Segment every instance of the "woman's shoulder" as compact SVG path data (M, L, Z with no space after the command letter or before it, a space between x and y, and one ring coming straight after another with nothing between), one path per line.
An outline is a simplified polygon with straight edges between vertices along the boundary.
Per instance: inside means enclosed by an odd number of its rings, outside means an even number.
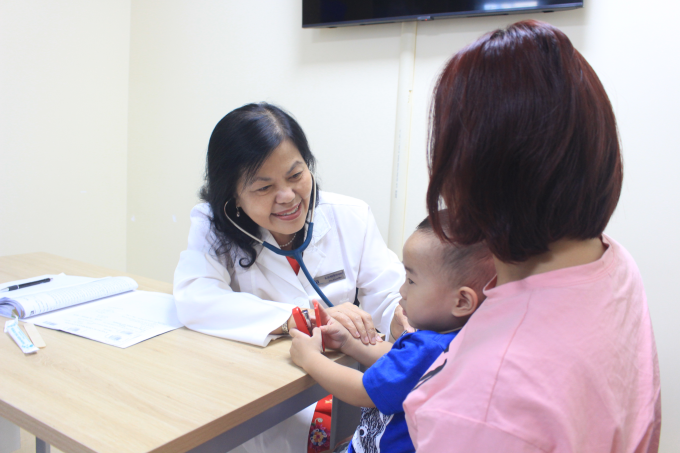
M335 193L325 192L320 192L318 210L332 222L341 229L347 227L355 229L360 224L366 226L371 215L370 206L365 202L359 199Z
M368 209L368 205L365 201L344 195L330 192L320 191L319 194L319 206L327 206L333 208L340 208L344 207L362 209Z
M603 242L609 246L609 250L613 256L612 260L614 264L614 266L623 271L630 273L641 280L641 277L638 266L630 252L621 244L608 235L603 234L602 237Z
M211 219L212 213L208 203L202 203L194 206L190 213L190 220L191 224L189 232L188 245L188 250L199 250L204 252L208 252L213 248L213 244L215 240L215 236L211 226Z
M192 209L190 215L191 224L188 241L188 250L198 250L209 255L213 258L221 262L226 266L229 263L234 263L246 256L240 249L233 248L227 252L218 255L216 251L219 246L219 242L212 224L212 210L209 203L198 203Z
M212 217L212 210L209 204L205 202L197 204L191 209L190 216L192 220L196 219L197 220L204 220L209 222Z

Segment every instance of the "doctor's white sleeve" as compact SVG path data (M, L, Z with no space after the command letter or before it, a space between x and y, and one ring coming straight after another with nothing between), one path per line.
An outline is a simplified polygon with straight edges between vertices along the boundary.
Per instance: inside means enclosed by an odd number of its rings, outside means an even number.
M401 298L399 290L405 279L405 274L403 266L394 252L389 249L381 235L369 206L366 219L366 227L359 271L357 277L358 298L362 308L371 315L377 328L383 333L389 334L389 327L396 308Z
M191 225L187 250L182 252L174 275L173 291L179 320L187 327L206 334L266 347L270 340L278 336L268 334L284 323L291 316L291 305L262 299L250 293L237 292L232 289L232 277L228 269L211 254L212 235L206 214L197 206L191 211Z

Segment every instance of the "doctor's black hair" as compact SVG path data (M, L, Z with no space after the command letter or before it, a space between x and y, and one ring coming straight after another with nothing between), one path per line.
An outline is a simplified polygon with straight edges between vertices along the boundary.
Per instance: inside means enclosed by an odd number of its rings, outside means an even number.
M205 182L198 195L211 206L210 224L216 240L212 245L215 253L218 257L233 251L241 250L246 256L239 260L240 266L247 268L254 264L257 254L255 247L257 242L240 231L225 217L224 209L225 203L229 201L226 210L229 217L245 230L254 236L260 238L259 227L242 209L238 218L236 214L235 197L238 189L238 184L242 177L247 180L253 177L268 157L283 141L288 140L295 145L308 168L314 173L316 161L310 149L305 135L302 129L289 113L278 107L264 102L247 104L228 113L216 125L211 135L206 159ZM297 247L304 241L304 234L297 234L293 246Z

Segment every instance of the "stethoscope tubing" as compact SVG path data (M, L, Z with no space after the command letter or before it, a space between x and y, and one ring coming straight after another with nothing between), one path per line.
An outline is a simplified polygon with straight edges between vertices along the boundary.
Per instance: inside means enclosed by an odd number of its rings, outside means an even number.
M226 212L226 207L229 201L225 203L223 210L226 217L232 224L242 232L263 245L263 246L276 254L281 256L294 258L298 263L304 274L311 285L328 307L335 307L322 291L314 279L309 272L303 260L302 255L310 243L313 234L314 218L314 213L317 194L315 177L312 173L313 187L313 199L311 205L311 218L308 222L305 240L298 248L288 251L281 250L280 248L273 245L254 236L246 231L230 218Z

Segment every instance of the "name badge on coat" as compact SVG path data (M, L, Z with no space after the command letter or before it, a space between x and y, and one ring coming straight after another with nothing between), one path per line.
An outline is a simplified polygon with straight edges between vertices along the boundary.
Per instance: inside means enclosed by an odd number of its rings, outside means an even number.
M331 283L346 279L345 273L344 269L337 271L321 276L315 277L314 280L319 287L323 287Z

